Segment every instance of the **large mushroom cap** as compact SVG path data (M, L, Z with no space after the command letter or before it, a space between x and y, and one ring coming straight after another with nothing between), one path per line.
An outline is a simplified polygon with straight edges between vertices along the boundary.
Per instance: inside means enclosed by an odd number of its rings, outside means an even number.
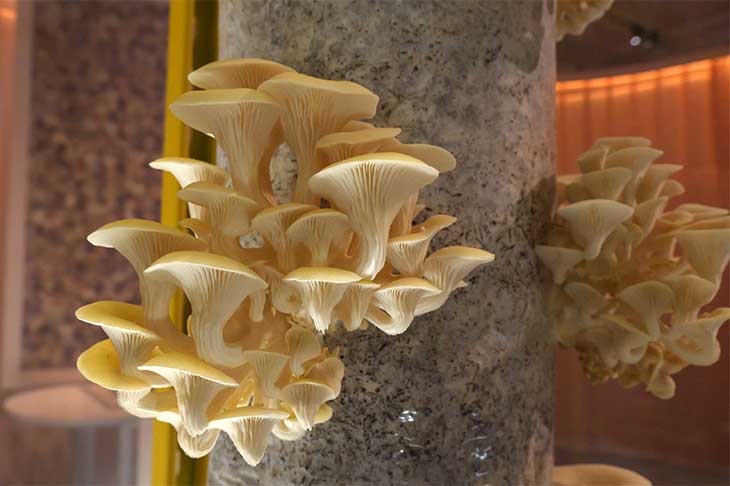
M111 340L107 339L95 344L81 353L76 364L79 371L86 379L104 388L115 391L141 391L149 389L150 385L142 379L135 377L122 374L119 359Z
M195 182L207 182L223 186L225 186L229 178L227 171L210 163L196 159L180 157L163 157L149 163L149 166L155 169L170 172L183 188Z
M210 422L210 426L224 431L228 435L238 451L249 465L254 466L258 464L263 457L271 433L276 424L288 417L288 412L278 410L253 407L240 407L223 413Z
M243 88L256 89L263 82L279 74L286 72L293 72L294 70L281 64L271 61L255 58L244 58L242 59L229 59L212 62L201 67L188 75L188 79L191 84L203 89L222 89Z
M437 296L443 291L430 282L422 278L406 277L394 281L384 285L377 290L374 295L374 305L386 312L387 316L371 307L368 311L367 316L368 320L385 333L391 335L397 335L406 331L414 318L418 303L424 298Z
M308 212L301 216L292 223L286 231L286 235L289 241L295 244L300 244L306 247L309 253L309 265L314 266L328 266L331 247L336 246L342 247L342 241L350 234L350 222L346 215L334 209L326 208Z
M347 159L356 156L376 152L389 142L394 141L396 136L401 132L401 128L376 128L374 127L361 130L340 132L332 133L321 138L316 144L316 149L325 160L326 165Z
M615 201L602 199L596 199L578 202L558 209L558 215L568 221L570 231L578 244L582 245L586 260L592 260L597 257L603 244L608 236L617 226L630 218L634 211L631 207Z
M310 178L309 184L314 193L324 197L349 217L353 230L358 237L358 253L357 272L365 278L372 279L382 268L386 260L388 235L394 218L407 199L423 187L434 181L438 176L438 171L426 164L410 156L394 153L380 153L354 157L329 166Z
M446 215L434 215L420 225L410 234L389 238L387 250L387 259L400 274L404 276L415 276L422 274L422 264L426 256L431 241L438 232L456 222L456 218Z
M395 139L383 147L383 151L399 153L413 157L429 165L437 170L441 173L449 172L456 167L456 159L450 152L443 148L438 146L425 144L403 144Z
M230 236L238 236L243 234L249 229L250 221L253 215L259 209L259 203L231 189L215 184L204 182L195 182L178 191L178 198L206 208L207 210L204 216L204 221L214 229Z

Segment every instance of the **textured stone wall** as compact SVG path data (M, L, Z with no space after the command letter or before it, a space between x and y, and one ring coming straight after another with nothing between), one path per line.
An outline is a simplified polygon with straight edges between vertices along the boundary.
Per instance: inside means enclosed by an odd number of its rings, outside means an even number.
M552 345L542 292L545 280L533 251L549 219L554 173L554 51L552 0L543 1L247 0L222 0L220 15L220 57L266 57L318 77L355 80L381 96L377 125L403 127L403 141L440 144L456 155L459 166L423 192L427 216L436 213L456 214L461 222L442 233L433 246L463 243L495 252L497 261L471 274L468 288L454 294L442 309L418 318L405 334L390 338L372 327L363 333L327 336L328 344L341 346L346 369L342 395L333 403L334 418L294 444L273 440L265 459L256 469L248 468L227 439L221 438L210 462L210 484L353 486L358 485L460 486L475 485L548 485L552 457Z
M32 105L28 201L17 201L10 204L28 204L27 242L22 367L33 370L61 366L72 366L80 352L104 336L96 327L79 324L72 313L81 305L95 300L110 299L134 302L138 298L135 273L116 252L92 247L85 239L87 234L108 221L131 217L158 219L159 213L160 175L145 164L160 155L163 129L167 21L167 4L160 2L75 2L37 2L34 9L34 19L31 99Z

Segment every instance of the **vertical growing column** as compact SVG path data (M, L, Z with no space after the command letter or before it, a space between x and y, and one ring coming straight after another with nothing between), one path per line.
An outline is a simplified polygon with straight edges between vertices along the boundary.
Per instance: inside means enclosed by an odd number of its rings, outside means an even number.
M455 294L441 310L419 317L407 332L394 338L372 329L357 333L327 335L329 347L341 346L346 369L342 395L333 404L334 418L296 443L273 440L265 459L255 470L247 466L228 442L221 441L213 453L210 471L212 484L309 485L546 485L550 483L552 420L552 343L543 292L545 281L533 249L548 222L553 195L554 157L554 62L553 1L521 1L221 0L220 21L220 58L265 57L319 78L355 80L381 96L376 125L403 127L402 141L441 145L456 155L458 166L424 191L425 214L454 213L462 220L434 242L434 248L454 243L486 248L497 255L497 261L470 276L467 289Z

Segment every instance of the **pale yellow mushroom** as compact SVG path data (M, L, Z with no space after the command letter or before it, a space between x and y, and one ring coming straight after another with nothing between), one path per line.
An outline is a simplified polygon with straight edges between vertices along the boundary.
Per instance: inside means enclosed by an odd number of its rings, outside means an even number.
M180 227L191 231L196 238L206 242L208 245L214 229L207 223L197 218L186 218L177 222ZM198 207L202 210L205 208Z
M255 270L259 276L267 282L269 295L271 299L271 303L275 310L283 314L296 314L301 306L301 301L297 290L287 283L282 280L284 275L266 262L256 262L251 264L251 268Z
M295 441L300 439L305 435L306 431L301 427L292 410L289 418L285 419L277 424L272 431L275 436L281 440L288 441ZM333 411L331 407L325 404L323 404L315 415L314 424L317 425L329 421L333 415ZM288 407L284 406L290 410Z
M423 299L440 295L443 291L430 282L421 278L408 277L395 280L380 287L374 294L373 301L366 314L366 319L379 329L389 335L397 335L406 331L411 324L416 314L417 306Z
M362 130L373 128L377 128L371 123L360 120L352 120L348 122L341 128L341 132L346 132Z
M342 241L349 240L350 230L350 222L346 215L336 210L327 208L314 210L304 214L295 220L286 231L286 237L290 244L290 251L294 251L297 245L302 245L308 250L308 266L327 266L330 262L331 249L337 246L342 246Z
M154 330L167 346L182 351L192 351L192 342L189 337L181 334L172 323L169 316L169 302L175 290L173 285L150 281L143 271L159 258L171 252L185 250L204 250L207 244L182 231L167 227L157 222L135 219L126 219L107 224L90 234L87 239L92 245L110 248L116 248L130 263L139 277L140 292L145 316L145 326Z
M603 137L598 139L594 142L593 149L603 147L609 150L610 153L626 148L635 147L648 147L652 144L649 139L641 137Z
M593 22L601 18L607 10L611 7L613 0L557 0L556 5L555 28L556 42L560 42L567 33L575 36L582 35L588 25Z
M318 381L307 379L300 379L290 383L283 388L280 394L280 399L292 409L300 426L305 430L310 430L315 424L315 418L317 413L325 402L333 400L336 396L333 390L326 385Z
M227 171L213 164L203 161L189 158L179 157L164 157L149 163L149 167L171 173L175 178L180 186L184 188L193 183L200 182L206 182L223 186L227 184L230 178ZM188 203L189 213L192 218L200 219L203 212L198 204Z
M223 341L223 328L235 310L249 294L267 287L267 283L245 265L224 256L200 252L174 252L158 260L144 272L150 278L177 285L182 288L191 303L192 311L189 321L189 331L193 338L198 355L207 362L224 367L240 366L243 362L242 352L240 348L229 346Z
M597 343L602 359L607 366L613 367L620 363L634 364L640 361L644 355L648 345L652 339L650 335L643 330L635 323L618 314L602 314L600 317L601 321L609 325L610 338L606 341Z
M313 332L298 325L294 325L285 333L285 341L287 345L290 358L289 366L292 374L297 377L302 376L305 372L305 363L319 356L321 352L322 348L319 337Z
M634 208L633 221L642 231L642 235L649 235L652 231L657 221L663 212L668 202L669 198L665 197L659 197L659 198L647 200L639 204Z
M662 279L667 285L672 289L674 296L674 311L672 317L672 326L680 325L688 321L696 319L701 307L710 302L714 297L717 291L717 286L713 283L706 280L696 275L688 275L673 276Z
M401 276L418 276L422 274L422 265L428 251L430 243L434 236L440 231L456 222L456 218L446 215L436 215L431 217L419 226L410 234L391 238L388 242L387 249L387 261L399 272Z
M554 486L651 486L651 482L644 477L632 471L614 466L599 464L576 464L578 465L558 466L553 468L552 481Z
M711 312L700 315L697 319L672 326L665 334L662 340L666 346L670 350L681 359L692 365L705 366L710 366L719 360L721 352L720 344L717 339L717 335L722 325L730 319L730 308L717 308Z
M373 296L375 292L381 285L369 280L360 280L353 283L348 287L340 301L334 309L334 313L335 319L342 321L343 326L346 330L351 332L360 329Z
M411 195L437 178L438 171L424 163L408 156L392 153L381 153L355 157L329 166L311 177L309 184L314 193L324 197L348 216L357 240L356 272L366 279L373 279L383 267L386 260L387 244L391 224L401 207Z
M463 279L472 271L481 265L492 262L495 257L492 253L475 248L459 246L450 246L436 251L425 260L423 277L440 289L441 293L421 299L416 310L416 315L421 315L439 308L443 305L452 291L460 287Z
M174 387L177 397L177 404L182 423L188 433L195 436L204 433L208 427L208 410L211 404L218 394L225 389L238 386L237 382L228 375L194 356L174 352L157 355L138 368L142 370L157 373L166 379Z
M565 284L563 288L568 297L570 297L580 311L581 316L587 319L591 319L606 308L609 304L608 300L605 295L600 292L590 285L582 282L573 281Z
M268 160L263 160L277 137L277 126L282 109L272 98L257 90L241 88L215 90L191 91L182 95L170 105L171 112L184 123L194 129L206 133L212 133L228 157L228 164L234 188L244 195L252 199L264 207L270 204L260 185L259 167L262 162L268 164Z
M633 213L633 208L615 201L600 199L594 199L575 203L558 209L557 214L567 221L571 233L576 242L583 247L585 259L589 261L597 257L604 242L608 236L617 226L630 218Z
M76 310L75 315L81 321L101 327L113 344L121 366L121 372L125 375L139 378L153 386L169 386L165 380L154 374L141 372L136 368L151 357L153 351L160 342L159 336L141 325L144 321L144 313L141 306L121 302L109 301L99 301L82 307Z
M580 155L576 162L582 173L587 174L593 172L602 170L604 167L605 160L608 153L608 147L598 147L589 150Z
M279 390L276 386L276 382L289 361L289 356L284 354L260 350L249 350L242 353L246 362L250 363L255 375L257 386L263 394L270 398L276 398Z
M315 147L324 167L331 164L356 156L382 151L381 148L391 141L394 141L396 136L401 132L401 128L377 128L373 127L360 130L347 131L332 133L323 137L317 142Z
M287 417L289 413L279 410L254 407L240 407L223 413L210 422L211 427L224 431L229 437L240 454L249 465L256 466L262 459L269 441L269 437L275 425Z
M632 170L622 167L612 167L604 169L598 170L584 174L579 179L580 185L584 187L588 192L591 198L617 200L632 176Z
M689 212L693 215L696 221L707 219L716 218L728 215L729 211L728 209L715 207L696 203L686 203L680 205L675 209Z
M650 336L652 340L658 339L660 334L661 316L670 312L673 308L674 294L670 287L663 283L656 281L644 281L625 288L616 294L616 297L634 310L640 318L643 327L643 331Z
M171 425L177 432L177 441L180 447L187 456L191 458L200 458L208 454L214 447L218 438L220 431L216 429L209 429L198 435L191 435L182 424L182 418L175 408L161 412L155 417L160 421Z
M631 170L632 175L624 190L623 201L626 204L632 206L636 201L636 195L639 183L653 162L663 154L663 152L649 147L629 147L614 151L608 155L605 165L606 168L617 167L623 167Z
M730 228L730 216L722 216L718 217L704 219L701 219L686 225L682 230L709 229L715 229ZM685 214L689 214L691 213L682 212Z
M294 200L303 203L318 203L318 198L311 193L308 184L309 179L323 167L317 156L316 144L324 135L340 131L345 124L350 121L374 116L379 98L364 87L352 82L323 80L297 73L282 73L261 84L259 89L272 97L283 107L281 122L285 140L296 155L298 172L294 195Z
M345 368L343 362L338 358L334 356L330 356L312 366L305 376L305 379L318 381L328 386L333 392L336 398L341 393L341 384L344 376Z
M683 166L675 164L654 164L645 173L639 184L637 192L637 201L642 202L659 197L662 187L666 180L678 171L682 170Z
M669 180L663 183L659 195L661 197L666 197L670 198L678 196L685 193L686 191L683 185L679 181L673 180Z
M355 282L361 280L360 276L352 272L332 267L301 267L286 275L282 280L298 290L302 304L302 308L314 324L315 329L321 332L326 332L332 321L332 312L348 287Z
M683 251L683 255L699 276L709 281L718 283L724 269L730 259L730 228L710 229L682 231L677 234L677 239Z
M243 88L256 89L263 82L279 74L286 72L295 72L292 68L283 65L272 61L255 58L243 58L239 59L228 59L211 62L188 74L188 81L194 86L204 89L226 89Z
M584 259L584 254L582 250L568 248L540 245L536 245L535 250L536 254L540 260L551 272L555 284L560 285L564 282L569 272Z
M305 213L318 209L310 204L288 203L261 210L251 221L251 227L260 234L263 238L273 249L275 254L277 267L283 272L289 272L295 267L295 256L291 250L286 231L293 222Z

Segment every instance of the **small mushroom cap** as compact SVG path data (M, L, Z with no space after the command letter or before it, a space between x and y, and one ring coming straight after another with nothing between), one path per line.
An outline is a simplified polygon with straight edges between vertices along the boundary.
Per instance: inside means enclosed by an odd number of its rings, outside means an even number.
M630 218L633 213L633 208L615 201L603 199L595 199L578 202L559 208L557 214L568 221L570 231L577 243L583 246L586 260L592 260L597 257L606 238L617 226Z
M176 409L169 409L161 412L156 416L157 420L172 425L177 431L177 438L179 446L188 457L195 458L199 458L205 456L212 450L215 445L220 432L219 430L211 429L207 430L199 435L190 435L182 424L182 418Z
M257 383L261 390L270 398L276 398L277 390L275 384L289 360L289 356L284 354L260 350L244 351L243 356L246 361L251 364L255 374Z
M180 157L163 157L149 163L149 166L155 169L170 172L183 188L195 182L207 182L224 186L228 182L229 178L227 171L210 163L196 159Z
M249 465L254 466L260 462L265 452L271 432L277 424L289 416L288 412L278 410L254 407L240 407L225 412L210 422L210 426L224 431L230 438L238 451Z
M726 228L716 229L692 230L681 232L676 236L684 255L699 276L713 282L718 282L730 258L730 229Z
M107 339L93 345L82 353L77 360L77 367L81 374L88 380L104 388L115 391L140 391L151 388L149 384L142 380L131 376L126 376L121 373L120 362L111 340Z
M696 203L686 203L680 205L675 209L688 212L694 215L695 220L699 220L724 216L728 215L729 211L728 209L715 207Z
M578 158L577 163L582 173L586 174L603 169L604 167L605 159L608 153L608 147L596 147L585 152Z
M202 206L208 209L205 219L209 221L212 227L220 230L229 235L236 236L243 234L248 230L252 216L260 206L257 202L231 189L215 184L204 182L197 182L186 186L177 193L180 199Z
M350 285L344 293L342 298L334 310L337 319L341 320L345 329L352 332L360 328L375 291L381 286L379 284L369 280L361 280Z
M170 352L156 355L138 368L141 370L150 371L164 375L166 371L180 372L184 374L196 376L221 385L229 387L233 387L238 386L238 382L223 372L194 356L176 352Z
M291 407L300 425L306 430L310 430L315 424L315 418L317 413L323 404L327 401L332 400L336 397L334 391L326 385L317 381L302 379L288 384L282 389L280 397L283 401Z
M648 147L652 144L649 139L641 137L603 137L596 140L592 148L597 148L604 147L608 148L611 152L631 147Z
M335 397L339 396L341 389L341 383L344 376L345 368L343 362L338 358L331 356L314 365L306 374L306 379L313 380L323 383L333 390Z
M137 334L146 338L154 340L159 339L156 333L139 324L144 322L144 312L141 306L122 302L110 301L99 301L83 306L75 311L75 316L82 321L94 325L114 328L122 331Z
M632 175L631 170L623 167L612 167L610 168L595 171L582 175L579 180L581 185L586 188L592 198L617 200Z
M188 75L188 81L194 86L204 89L224 89L243 88L256 89L263 82L279 74L286 72L295 72L291 68L275 62L256 58L245 58L241 59L229 59L212 62L201 67Z
M331 246L336 245L350 234L350 222L346 215L334 209L326 208L308 212L296 219L286 231L287 238L294 243L302 243L310 252L310 266L326 266L329 262L329 255Z
M323 137L316 143L315 148L325 160L328 165L355 156L376 152L388 142L395 140L395 137L401 132L401 128L373 128L375 127L361 130L340 132L332 133Z
M411 324L416 313L418 304L424 299L442 295L442 290L423 278L405 277L384 285L374 293L374 303L376 307L384 311L389 315L385 316L372 307L368 309L367 318L372 324L387 334L392 335L397 335L406 331Z
M264 93L251 89L239 88L241 89L225 89L188 91L175 100L170 106L171 112L184 123L195 130L216 135L220 122L228 116L240 116L241 105L254 104L262 105L263 110L279 110L278 106L274 100Z
M670 287L663 283L656 281L644 281L625 288L615 295L617 298L625 303L633 309L639 315L644 326L644 331L654 339L658 339L660 332L660 316L671 311L674 298L674 295Z
M286 232L290 225L297 219L304 214L317 209L317 207L312 205L293 202L279 205L265 209L256 214L251 221L251 228L261 234L264 240L274 249L277 265L281 271L288 272L295 266L295 256L289 247L289 244Z
M319 338L311 331L295 324L286 332L285 337L290 357L290 365L291 371L294 376L301 376L305 373L304 363L319 356L322 349Z
M451 225L456 222L456 218L446 215L434 215L420 225L418 225L412 233L405 235L393 237L388 242L387 256L388 260L402 275L407 276L421 275L422 271L422 265L432 239L439 231Z
M552 273L554 283L560 285L564 282L568 273L579 263L584 260L584 255L583 251L574 249L541 245L537 245L534 250L540 260Z
M651 482L647 479L632 471L612 466L599 464L576 464L578 465L560 466L553 468L552 484L564 486L651 486Z

